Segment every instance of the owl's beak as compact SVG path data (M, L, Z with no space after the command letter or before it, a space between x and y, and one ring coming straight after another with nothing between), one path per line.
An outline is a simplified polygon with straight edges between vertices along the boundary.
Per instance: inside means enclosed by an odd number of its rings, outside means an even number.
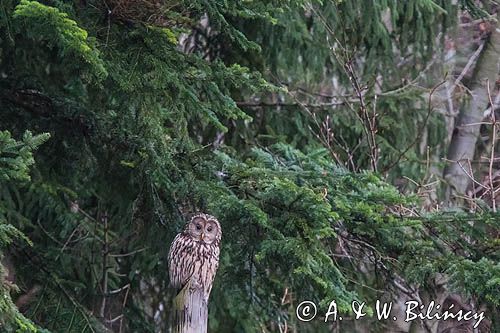
M202 233L200 237L200 238L203 242L204 238L204 233Z

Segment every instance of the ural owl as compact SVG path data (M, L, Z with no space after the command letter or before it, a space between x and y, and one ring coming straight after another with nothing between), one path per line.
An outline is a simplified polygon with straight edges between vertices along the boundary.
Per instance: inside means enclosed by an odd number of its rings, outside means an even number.
M191 280L202 287L204 291L205 300L207 301L210 293L219 262L220 244L222 232L219 222L215 217L205 214L196 214L186 225L183 231L176 236L169 250L168 259L170 282L171 286L179 291Z

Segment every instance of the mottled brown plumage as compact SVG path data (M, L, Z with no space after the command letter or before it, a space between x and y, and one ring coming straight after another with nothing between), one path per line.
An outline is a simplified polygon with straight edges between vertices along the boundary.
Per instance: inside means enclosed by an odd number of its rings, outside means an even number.
M170 285L180 291L188 282L191 278L193 284L194 283L199 285L203 288L206 300L208 300L212 285L219 264L220 243L222 232L219 223L215 217L205 214L196 214L186 225L183 231L176 236L170 248L168 257Z

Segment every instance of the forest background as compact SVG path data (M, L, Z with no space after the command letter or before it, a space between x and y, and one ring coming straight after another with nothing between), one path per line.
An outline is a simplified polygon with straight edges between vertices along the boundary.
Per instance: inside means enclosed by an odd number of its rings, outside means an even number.
M160 332L168 327L170 292L165 258L170 244L190 213L201 210L219 217L223 231L220 266L209 303L209 332L328 332L335 331L382 332L499 332L500 278L500 219L499 93L500 31L497 1L453 0L202 1L164 0L1 0L0 5L0 247L3 255L0 278L0 329L9 332ZM347 319L353 298L373 304L375 299L435 301L465 310L484 311L487 317L475 331L469 322L414 321L410 323L377 320L299 323L294 308L305 299L314 301L324 309L334 298Z

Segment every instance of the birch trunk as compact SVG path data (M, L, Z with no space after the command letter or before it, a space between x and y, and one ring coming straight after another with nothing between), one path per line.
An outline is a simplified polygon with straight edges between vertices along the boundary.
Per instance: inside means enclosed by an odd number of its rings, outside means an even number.
M450 161L444 171L444 177L448 184L447 195L447 200L451 204L456 201L458 197L464 195L471 181L468 162L474 158L477 140L479 136L480 124L484 117L484 113L488 106L490 101L488 94L488 84L494 100L497 91L495 87L498 77L500 61L500 35L498 23L490 37L477 63L472 81L469 87L471 93L471 97L469 103L464 103L461 108L458 120L456 123L449 147L447 159ZM464 168L469 174L464 173Z

